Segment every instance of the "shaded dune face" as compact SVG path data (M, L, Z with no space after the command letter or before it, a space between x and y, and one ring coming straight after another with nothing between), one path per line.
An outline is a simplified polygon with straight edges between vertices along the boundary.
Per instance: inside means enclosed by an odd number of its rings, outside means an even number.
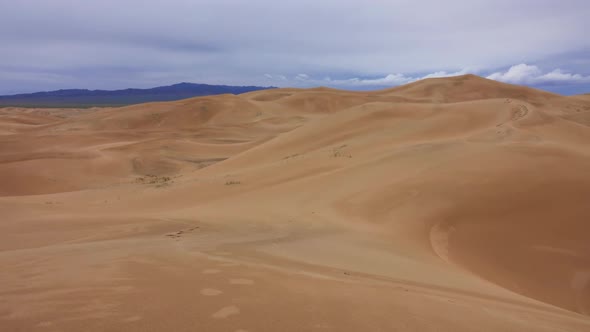
M443 200L446 205L427 221L435 227L430 230L446 240L443 249L450 261L472 271L482 277L516 292L581 313L588 313L589 299L587 273L590 263L590 252L586 238L590 213L585 203L590 194L590 182L585 170L590 166L587 159L573 154L526 147L515 150L499 151L488 151L489 155L478 155L477 160L467 165L453 165L452 169L456 177L432 174L421 187L429 189L431 197L423 203L427 205L430 201ZM508 159L511 165L492 168L486 165L504 165ZM434 250L438 243L432 243Z
M105 109L48 111L42 110L1 109L0 118L0 205L10 220L4 226L6 250L43 247L58 251L66 244L97 246L122 262L138 290L157 298L158 280L138 271L153 269L160 279L180 280L161 298L191 304L191 297L178 291L191 280L211 280L195 286L195 293L217 303L206 315L218 324L249 315L247 298L258 296L284 300L301 309L302 302L316 304L326 317L333 317L330 307L319 305L324 297L337 307L345 294L371 294L371 299L388 306L397 298L381 288L380 283L401 282L405 291L415 286L437 301L410 303L429 307L429 315L405 326L441 318L432 314L451 306L455 321L475 308L490 321L487 330L522 330L523 316L503 316L502 305L513 305L534 318L539 312L575 325L556 325L555 330L590 330L590 161L590 100L585 96L563 96L466 75L456 77L424 80L396 88L370 92L354 92L329 89L279 89ZM359 315L346 315L357 330L368 321L378 324L380 305L366 312L357 306L346 309ZM243 257L251 257L250 264L274 268L273 273L294 272L286 279L240 269ZM191 267L188 256L217 258L220 264ZM120 256L102 240L125 239L115 243L125 255ZM413 306L403 302L395 317L412 317L405 310ZM296 293L283 294L289 282L300 287ZM129 250L143 257L136 262L127 262ZM479 300L453 307L459 297ZM442 330L473 330L449 323ZM546 326L531 317L531 330ZM153 261L169 264L168 269L148 265ZM277 313L289 313L277 299ZM51 222L59 231L37 227ZM128 321L141 321L145 314L127 317ZM70 269L80 263L73 259L63 265ZM339 283L352 275L359 279ZM227 269L236 273L222 278ZM27 301L18 297L15 306ZM385 331L394 325L379 325ZM314 327L338 326L324 323ZM255 279L264 275L266 283Z

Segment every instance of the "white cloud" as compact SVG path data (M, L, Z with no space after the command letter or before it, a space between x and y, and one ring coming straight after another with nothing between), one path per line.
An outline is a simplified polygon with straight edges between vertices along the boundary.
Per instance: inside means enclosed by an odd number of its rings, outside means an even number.
M302 74L297 74L295 77L296 80L302 81L306 81L310 79L310 76L306 74L300 73Z
M585 76L578 74L566 73L560 69L556 69L550 72L545 73L538 67L534 65L528 65L523 63L523 64L514 65L504 72L496 72L488 76L487 78L503 82L517 84L527 84L534 85L560 83L590 83L590 76Z
M449 77L462 75L471 73L477 75L480 71L479 69L466 68L453 72L439 71L423 75L412 75L400 73L389 74L382 77L370 78L360 78L356 77L347 79L332 79L327 77L322 80L318 80L304 74L297 75L296 80L304 82L306 86L317 85L324 85L340 87L371 87L394 86L406 84L420 80L430 78ZM555 69L549 72L543 72L538 66L525 64L514 65L505 71L496 72L487 76L487 78L508 83L530 85L556 84L560 83L567 84L590 83L590 76L585 76L578 74L566 72L560 69Z
M540 79L544 81L551 82L577 82L575 83L582 82L590 82L590 76L583 76L579 74L572 74L563 72L561 69L556 69L541 76Z
M474 69L465 68L463 69L455 72L449 73L445 71L440 71L430 74L424 76L419 79L422 79L429 78L446 77L456 76L463 75L470 73L474 73L478 71Z
M316 80L305 74L305 79L299 78L299 74L296 79L317 85L329 85L347 87L360 87L383 86L392 86L401 85L428 78L445 77L456 76L476 72L475 70L463 69L459 71L453 72L440 71L421 76L419 75L415 76L398 73L390 74L382 77L372 78L360 78L338 79L332 79L327 77L322 80Z
M283 75L277 74L264 74L264 77L270 80L279 81L287 81L287 77Z
M329 80L329 83L337 85L348 86L372 86L395 85L405 84L415 80L411 77L408 77L402 74L389 74L383 77L381 77L368 79L354 78L338 80Z

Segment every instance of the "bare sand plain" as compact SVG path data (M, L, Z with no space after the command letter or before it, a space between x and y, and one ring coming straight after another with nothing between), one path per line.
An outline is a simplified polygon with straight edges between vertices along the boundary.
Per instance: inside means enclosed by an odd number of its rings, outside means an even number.
M238 95L224 95L117 108L80 110L0 109L0 330L8 331L590 331L590 99L586 96L567 97L467 75L449 78L430 79L387 90L355 92L327 89L275 89Z

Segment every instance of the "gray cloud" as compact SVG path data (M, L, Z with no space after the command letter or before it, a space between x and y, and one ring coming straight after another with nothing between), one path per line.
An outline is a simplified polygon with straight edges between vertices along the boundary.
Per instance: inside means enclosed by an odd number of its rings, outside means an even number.
M438 1L382 0L355 1L339 0L283 2L267 0L240 1L236 0L119 0L85 1L63 0L0 0L0 44L0 93L71 87L105 88L140 87L186 81L232 84L263 84L310 86L321 82L350 87L401 84L431 73L455 73L467 70L491 73L519 63L538 65L547 63L564 71L551 74L556 82L559 73L576 72L585 77L590 39L585 35L589 29L590 4L584 0L525 0L516 2L507 0ZM309 77L297 76L304 73Z

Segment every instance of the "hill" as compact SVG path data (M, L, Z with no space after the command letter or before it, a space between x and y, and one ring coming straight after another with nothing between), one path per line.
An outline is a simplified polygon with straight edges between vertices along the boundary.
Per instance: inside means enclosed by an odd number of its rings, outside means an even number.
M157 101L170 101L184 99L199 96L203 96L223 94L239 94L254 91L274 88L272 87L242 86L212 85L188 83L177 84L146 89L102 90L71 89L4 96L0 96L0 107L4 106L23 107L72 107L76 108L106 106L118 106L134 104Z

